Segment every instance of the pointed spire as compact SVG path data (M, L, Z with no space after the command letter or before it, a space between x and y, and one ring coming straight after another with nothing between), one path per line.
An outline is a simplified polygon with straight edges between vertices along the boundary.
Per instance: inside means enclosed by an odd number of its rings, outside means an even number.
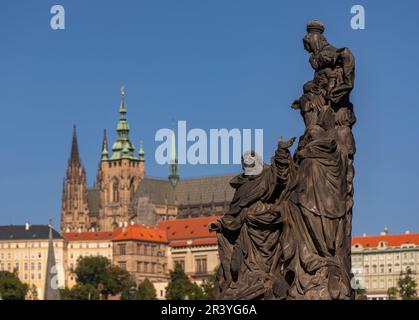
M141 162L145 162L145 153L143 147L143 142L142 139L140 142L140 146L138 154L139 157L138 157Z
M73 164L80 164L80 159L79 155L77 138L76 125L74 125L73 128L73 133L71 150L70 161Z
M125 89L123 85L121 88L121 102L119 110L119 121L117 127L117 138L115 142L112 147L112 153L111 160L118 160L124 158L132 159L136 160L137 159L134 153L135 148L130 140L129 135L129 125L127 121L126 112L127 114L125 103Z
M107 138L106 129L104 129L102 145L101 160L103 161L108 160L108 147Z
M53 237L53 233L52 229L51 220L49 226L48 224L49 230L48 253L46 270L45 285L44 300L60 300L60 296L58 288L57 278L57 271L54 250Z
M168 178L173 188L175 188L180 178L179 174L178 163L176 148L176 137L173 128L170 144L170 148L169 153L170 151L169 166L169 173Z

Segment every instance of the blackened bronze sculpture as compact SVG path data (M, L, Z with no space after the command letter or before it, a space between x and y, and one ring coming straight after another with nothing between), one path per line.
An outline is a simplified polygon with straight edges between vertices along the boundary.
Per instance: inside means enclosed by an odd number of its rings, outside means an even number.
M307 33L303 39L304 47L310 54L309 62L314 70L314 79L304 84L302 97L292 103L292 108L299 109L306 127L293 157L288 149L295 139L284 142L280 140L270 166L259 163L256 153L245 154L242 161L245 172L230 181L236 192L228 213L220 219L210 225L210 229L217 232L221 264L217 274L216 299L352 299L354 292L351 286L351 236L355 142L351 131L356 119L349 97L354 85L355 69L354 57L348 48L336 48L329 44L323 34L325 27L320 21L314 20L307 24Z

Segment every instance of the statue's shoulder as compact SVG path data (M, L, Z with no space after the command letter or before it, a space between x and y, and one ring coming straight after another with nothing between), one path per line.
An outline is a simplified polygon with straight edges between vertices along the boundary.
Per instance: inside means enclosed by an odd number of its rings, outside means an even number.
M243 174L238 174L231 179L229 183L232 188L236 189L242 185L245 181L246 179Z

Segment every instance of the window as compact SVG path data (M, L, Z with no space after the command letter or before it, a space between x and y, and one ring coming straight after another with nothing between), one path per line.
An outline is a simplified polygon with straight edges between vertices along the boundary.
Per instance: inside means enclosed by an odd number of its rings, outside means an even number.
M185 263L184 259L177 259L179 260L174 260L174 265L175 267L178 263L184 271L185 267Z
M124 270L126 270L126 262L119 262L119 267Z
M117 203L115 202L119 202L119 184L118 180L116 180L113 182L112 189L112 202Z
M122 255L126 255L126 244L120 244L119 247L119 254Z
M149 263L147 262L145 262L144 265L144 272L147 273L150 271L148 270L149 268Z
M38 270L41 270L42 269L42 265L40 261L38 264Z
M195 263L196 273L201 274L206 274L207 272L207 259L206 257L196 258Z
M143 272L143 263L141 262L137 262L137 272L139 272L139 273Z
M28 269L28 263L25 262L24 265L24 270L27 271Z
M35 263L32 262L31 265L31 270L35 270Z

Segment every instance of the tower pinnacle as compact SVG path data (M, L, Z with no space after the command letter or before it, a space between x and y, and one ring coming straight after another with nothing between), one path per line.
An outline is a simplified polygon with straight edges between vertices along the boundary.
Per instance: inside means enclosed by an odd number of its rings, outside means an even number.
M70 163L75 164L80 164L80 159L79 155L77 137L76 127L74 124L73 129L73 133L71 150L70 159Z
M106 129L104 129L102 145L101 160L108 160L108 145L107 140Z
M175 134L173 129L172 132L170 144L170 148L169 153L170 151L169 164L169 174L168 178L173 188L176 187L177 184L180 178L179 173L178 166L178 162L176 148L176 139Z
M129 125L127 121L126 114L127 113L125 103L125 88L126 87L122 86L120 91L121 95L121 102L119 110L119 121L117 127L117 138L115 142L112 147L112 155L110 160L114 160L127 159L138 160L134 154L135 148L130 140L129 135Z

